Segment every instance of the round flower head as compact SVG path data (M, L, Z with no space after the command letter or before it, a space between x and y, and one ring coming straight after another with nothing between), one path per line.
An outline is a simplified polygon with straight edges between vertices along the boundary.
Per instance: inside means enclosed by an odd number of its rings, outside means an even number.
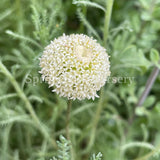
M64 35L60 37L51 42L45 49L41 58L40 59L40 65L41 69L40 73L42 74L42 79L48 82L49 87L54 87L53 93L54 91L61 96L66 97L69 99L77 99L81 100L86 98L90 99L91 98L93 99L98 96L96 92L105 84L107 78L110 74L109 67L110 69L109 57L106 52L105 48L104 48L93 39L85 35L81 34L76 34L68 35L62 34Z

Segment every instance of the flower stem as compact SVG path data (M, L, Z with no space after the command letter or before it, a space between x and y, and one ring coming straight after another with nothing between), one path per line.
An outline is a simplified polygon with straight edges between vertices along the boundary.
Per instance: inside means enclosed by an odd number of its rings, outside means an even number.
M104 31L103 34L104 38L103 36L104 46L105 48L107 45L107 41L109 30L110 21L111 17L112 9L114 0L106 0L106 4L107 8L105 15Z
M70 139L69 127L70 117L70 112L72 104L72 100L68 100L67 109L66 122L66 136L69 141Z
M51 139L50 135L48 133L45 128L40 121L37 116L30 102L27 98L25 94L24 93L15 79L5 66L4 66L2 62L0 60L0 68L2 72L6 75L14 87L19 97L24 101L26 108L29 112L32 118L38 126L38 127L43 135L48 139L48 141L52 142L53 146L56 147L57 147L56 143L54 139Z
M97 108L96 113L96 114L93 120L91 132L90 139L88 146L87 151L91 151L90 150L92 147L95 141L95 138L97 126L99 121L101 112L103 107L103 99L104 91L104 87L103 87L100 92L100 97Z
M70 113L72 105L72 100L68 100L67 107L66 120L66 135L67 139L71 144L71 151L70 149L71 153L71 160L72 160L76 159L74 158L75 156L73 155L75 155L72 144L70 137L69 125L70 121Z

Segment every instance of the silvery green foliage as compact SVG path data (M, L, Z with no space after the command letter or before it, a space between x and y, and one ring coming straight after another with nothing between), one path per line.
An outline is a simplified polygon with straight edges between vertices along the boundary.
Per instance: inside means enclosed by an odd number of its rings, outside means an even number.
M64 133L65 124L66 100L51 92L47 85L41 82L39 71L39 58L45 47L55 38L60 36L64 33L69 34L73 33L78 34L82 33L91 36L103 46L103 34L105 14L103 10L107 8L106 2L110 0L22 0L0 0L0 59L3 65L7 68L8 72L4 74L0 68L0 160L47 160L54 155L60 155L46 135L48 135L55 140L59 135ZM159 94L160 88L160 77L158 76L150 93L143 105L137 109L135 107L144 89L147 80L155 65L159 68L160 36L160 0L115 0L114 2L107 44L107 52L110 56L111 66L111 77L104 88L104 94L102 111L100 115L96 130L95 142L90 151L96 153L102 151L104 160L120 160L137 159L149 154L153 153L148 159L155 160L160 160L159 153L154 153L153 148L146 148L143 144L153 145L156 150L160 143L160 98ZM98 104L98 98L94 102L86 100L73 102L70 125L73 146L76 146L76 160L87 160L90 153L87 149L88 141L92 134L91 125L93 127ZM21 99L13 84L16 84L31 104L33 109L45 128L42 132L25 106L26 103L22 96ZM128 145L136 143L142 145ZM122 148L126 145L125 152ZM9 72L12 76L8 77ZM132 121L135 114L136 118ZM119 82L117 78L121 78ZM85 152L87 156L84 156Z
M33 13L32 16L33 24L34 22L35 31L33 32L34 34L35 39L39 41L43 44L47 44L49 40L52 40L61 30L65 20L65 16L63 12L61 12L62 8L62 2L61 0L59 1L53 1L51 4L51 6L49 6L48 10L42 8L42 6L36 5L35 5L34 1L31 7ZM52 6L54 6L54 11L53 8L49 8Z
M58 155L57 157L53 157L52 159L49 160L71 160L71 153L70 148L71 150L71 144L66 138L61 135L60 137L60 141L57 141L58 147ZM99 152L97 155L95 154L94 153L90 159L91 160L101 160L102 156L102 153Z
M58 154L58 159L61 160L70 160L70 142L67 140L61 135L60 137L60 141L57 141L58 147L59 147Z
M70 143L66 138L61 135L59 138L61 139L58 141L57 140L58 148L58 153L57 157L52 157L54 158L50 160L70 160L71 156L70 155L70 147L71 147Z
M97 155L93 154L93 156L89 159L92 160L101 160L102 156L102 153L99 152Z

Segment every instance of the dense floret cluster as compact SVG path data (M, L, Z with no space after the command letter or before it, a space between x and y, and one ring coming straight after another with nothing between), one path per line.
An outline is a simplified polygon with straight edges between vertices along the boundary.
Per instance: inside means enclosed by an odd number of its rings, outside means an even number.
M94 39L82 34L78 34L66 35L64 35L58 38L53 41L46 47L40 60L40 65L41 69L40 73L42 74L42 79L49 83L49 87L54 87L53 92L55 92L61 96L66 97L69 99L77 99L81 100L86 98L90 99L91 98L93 99L98 96L96 92L105 84L107 78L110 74L110 68L109 57L106 52L106 49L99 44Z

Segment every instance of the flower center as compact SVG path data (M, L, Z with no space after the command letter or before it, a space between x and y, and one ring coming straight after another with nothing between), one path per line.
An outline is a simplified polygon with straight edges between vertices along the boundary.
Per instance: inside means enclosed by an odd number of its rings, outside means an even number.
M75 51L76 54L78 59L82 60L80 61L90 62L91 61L91 57L92 55L91 50L81 45L77 45L79 46L76 46Z

